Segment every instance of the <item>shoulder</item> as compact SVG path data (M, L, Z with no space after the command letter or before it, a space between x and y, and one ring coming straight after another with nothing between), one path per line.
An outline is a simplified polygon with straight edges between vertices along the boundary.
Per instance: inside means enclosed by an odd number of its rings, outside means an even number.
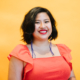
M61 55L69 62L71 61L72 57L70 51L71 53L71 49L67 46L64 44L56 44L58 48Z
M12 51L11 53L16 53L14 52L19 53L29 52L28 47L26 45L22 44L18 44Z
M18 73L18 74L22 72L21 70L22 70L23 66L24 68L27 62L28 64L26 65L30 67L26 69L26 73L27 72L32 69L33 64L33 60L30 54L30 51L29 51L27 46L22 44L20 44L16 46L11 52L8 56L7 58L10 60L10 68L14 67L15 68L20 71L21 71L21 72ZM11 68L10 72L12 70ZM13 66L13 64L14 64L14 65Z
M67 46L64 44L56 44L60 52L60 53L63 57L68 63L72 71L72 62L71 64L72 57L70 51L71 53L71 49Z
M71 49L69 47L64 44L52 44L53 47L58 47L58 49L63 50L65 50L71 52Z
M19 50L20 49L27 49L27 46L23 44L19 44L16 46L15 47L13 50L15 49Z
M59 49L60 50L68 52L68 53L71 52L71 49L67 46L64 44L56 44L56 45Z
M20 44L16 46L11 52L8 56L9 61L10 60L12 56L17 58L25 62L29 60L31 60L31 55L29 50L27 46L22 44Z

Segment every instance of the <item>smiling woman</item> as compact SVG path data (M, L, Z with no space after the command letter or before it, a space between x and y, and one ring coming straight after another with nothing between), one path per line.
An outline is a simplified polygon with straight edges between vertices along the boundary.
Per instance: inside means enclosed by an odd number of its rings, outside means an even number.
M56 24L55 20L50 12L45 8L36 7L36 8L31 9L25 16L24 20L22 24L21 28L23 32L23 41L24 41L29 44L31 44L31 41L33 41L33 35L31 34L35 33L36 30L39 26L39 30L40 28L45 29L48 27L48 28L52 28L52 31L48 38L48 39L52 39L50 40L55 39L56 39L58 35L57 28L56 30L56 25L54 24Z
M26 42L26 45L21 44L17 45L9 55L8 58L10 61L9 69L9 73L8 80L76 80L72 69L72 63L70 62L72 58L70 53L71 51L66 45L62 44L52 44L51 41L52 40L57 38L58 34L55 24L55 21L50 11L45 8L40 7L36 7L32 9L26 14L23 22L21 28L23 32L23 41Z
M44 40L42 39L46 40L47 39L48 41L48 37L51 35L52 31L52 27L51 22L49 16L44 12L39 13L36 17L35 22L35 31L33 32L34 40L38 40L36 39L40 40Z

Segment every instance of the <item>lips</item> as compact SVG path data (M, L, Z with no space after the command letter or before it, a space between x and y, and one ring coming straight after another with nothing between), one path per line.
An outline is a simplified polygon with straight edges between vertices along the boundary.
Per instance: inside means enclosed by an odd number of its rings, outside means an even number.
M44 35L45 34L47 33L47 30L40 30L39 33Z

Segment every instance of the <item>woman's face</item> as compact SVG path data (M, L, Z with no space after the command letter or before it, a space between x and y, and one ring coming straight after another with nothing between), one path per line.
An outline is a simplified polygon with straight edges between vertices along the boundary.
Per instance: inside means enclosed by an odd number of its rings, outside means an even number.
M46 14L48 13L42 12L40 13L38 13L35 19L35 31L33 33L34 41L35 39L38 40L44 40L48 39L49 35L50 36L52 32L52 27L50 19L48 15Z

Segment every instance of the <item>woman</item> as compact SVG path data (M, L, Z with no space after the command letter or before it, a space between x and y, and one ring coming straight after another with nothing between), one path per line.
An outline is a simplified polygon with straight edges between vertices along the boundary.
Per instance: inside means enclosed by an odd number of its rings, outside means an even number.
M66 45L62 44L52 44L51 41L52 39L56 39L58 34L55 24L55 21L51 13L47 9L40 7L36 7L32 9L26 14L23 22L21 28L23 32L23 41L27 43L27 45L23 45L21 44L17 45L9 55L8 57L10 61L9 68L9 73L8 80L76 80L72 69L72 65L70 61L71 59L70 51L71 53L71 51Z

